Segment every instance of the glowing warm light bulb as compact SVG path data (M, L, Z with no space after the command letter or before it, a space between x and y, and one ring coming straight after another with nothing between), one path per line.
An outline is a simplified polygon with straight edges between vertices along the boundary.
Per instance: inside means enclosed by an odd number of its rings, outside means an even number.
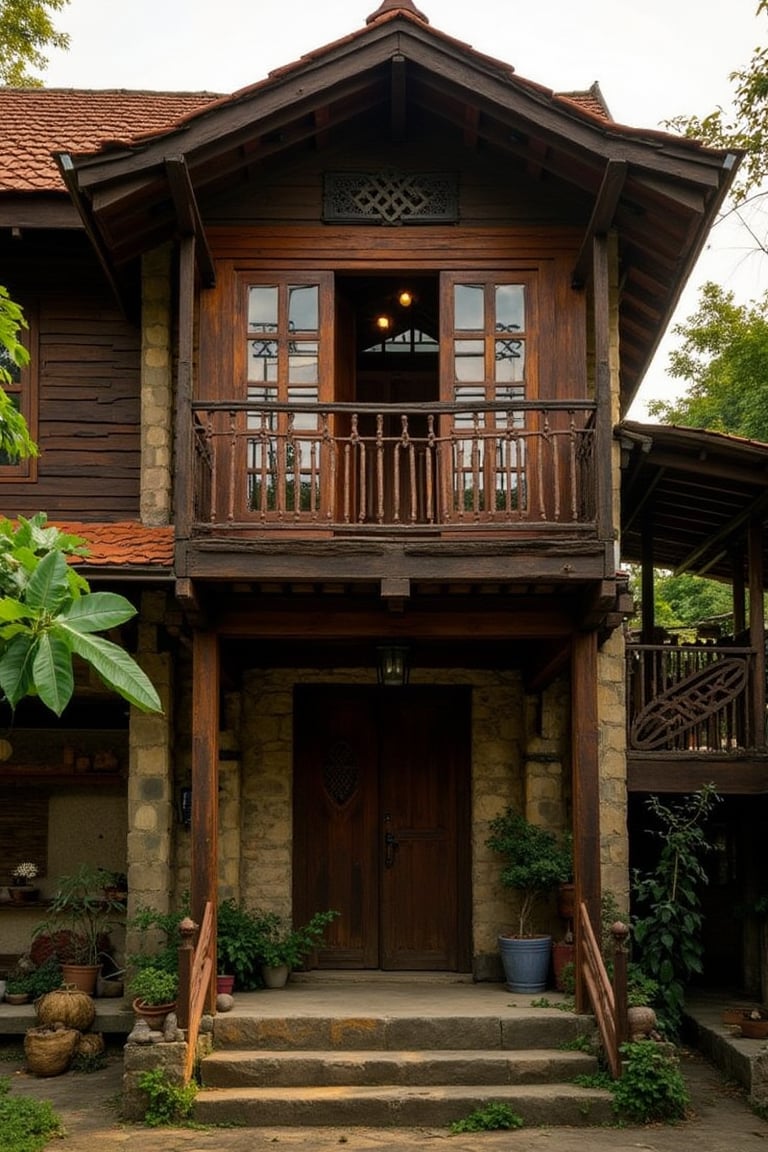
M376 317L376 327L381 331L388 331L391 326L391 321L389 317L383 314Z
M403 307L410 307L413 302L413 296L411 292L407 290L402 290L398 296L398 302Z

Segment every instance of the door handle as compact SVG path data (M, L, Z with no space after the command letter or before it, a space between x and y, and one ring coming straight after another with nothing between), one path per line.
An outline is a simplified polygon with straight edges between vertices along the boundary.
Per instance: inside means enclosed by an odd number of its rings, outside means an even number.
M385 844L385 855L384 864L385 868L392 868L395 863L395 857L399 844L393 832L387 831L384 838Z

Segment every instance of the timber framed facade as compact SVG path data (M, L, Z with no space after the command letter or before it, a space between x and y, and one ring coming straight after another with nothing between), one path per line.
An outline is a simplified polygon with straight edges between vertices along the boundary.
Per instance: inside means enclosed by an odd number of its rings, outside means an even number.
M320 967L449 970L497 979L496 938L510 915L486 841L489 821L510 802L555 831L574 830L576 889L597 924L604 890L626 907L629 864L624 622L632 608L620 557L623 443L615 435L730 184L738 157L662 133L613 123L598 89L560 97L433 28L411 3L386 0L361 29L231 96L99 94L102 118L132 108L128 138L101 147L94 123L91 147L49 154L53 126L79 94L0 93L11 119L37 100L52 131L36 144L45 162L37 183L21 195L10 172L0 191L0 252L5 282L35 317L39 458L36 478L4 478L4 511L23 515L43 506L55 522L78 522L94 544L85 574L134 596L141 613L132 642L164 694L164 716L119 718L124 786L108 820L122 825L131 902L167 907L190 889L194 916L226 895L302 917L324 906L341 910L314 962ZM381 650L406 652L411 679L398 689L376 685ZM100 706L97 688L83 684L77 722ZM191 789L190 827L180 817L180 797Z

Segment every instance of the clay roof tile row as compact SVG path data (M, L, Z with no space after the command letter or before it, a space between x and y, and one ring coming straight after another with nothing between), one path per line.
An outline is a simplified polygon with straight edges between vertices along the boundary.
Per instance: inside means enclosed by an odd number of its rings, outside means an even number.
M101 523L50 521L62 531L82 537L86 542L89 552L85 562L88 566L101 567L114 567L125 571L138 567L148 567L171 568L174 560L174 530L172 526L153 527L144 525L137 521Z

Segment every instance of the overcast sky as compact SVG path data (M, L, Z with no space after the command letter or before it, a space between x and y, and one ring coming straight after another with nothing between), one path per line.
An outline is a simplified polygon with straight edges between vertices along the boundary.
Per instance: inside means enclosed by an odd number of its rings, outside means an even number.
M487 54L510 63L520 75L558 91L587 88L597 80L614 118L625 124L652 128L678 113L702 115L729 102L732 90L729 74L749 61L757 45L768 41L768 19L754 15L758 0L537 0L532 4L517 0L415 0L432 25ZM381 0L72 0L55 23L72 37L69 52L52 54L44 80L49 87L157 89L229 93L262 79L271 70L361 27ZM681 301L677 319L690 315L696 305L698 284L711 278L734 290L739 301L750 301L768 288L768 259L749 255L753 245L748 233L730 223L717 226ZM665 370L672 337L667 336L631 413L637 419L645 418L644 401L658 395L670 396L681 386L667 382Z

